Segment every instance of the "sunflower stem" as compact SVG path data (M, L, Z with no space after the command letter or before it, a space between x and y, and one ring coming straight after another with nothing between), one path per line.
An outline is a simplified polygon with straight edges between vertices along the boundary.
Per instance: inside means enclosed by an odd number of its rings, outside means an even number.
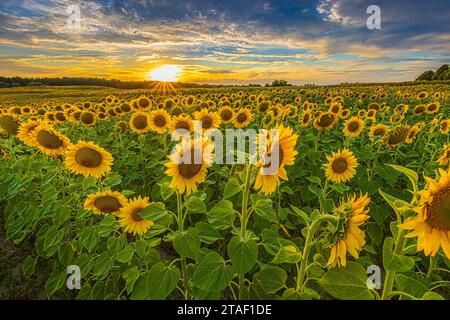
M427 279L431 279L432 273L437 265L438 260L439 256L437 255L435 255L430 257L430 261L429 268L427 274Z
M386 274L385 282L384 283L383 290L381 298L383 300L388 300L390 297L393 288L396 272L391 270L388 270ZM395 243L394 250L394 254L401 254L403 249L403 245L405 240L406 230L402 229L398 229L398 235Z
M184 299L186 300L190 300L189 281L188 275L187 272L187 268L186 257L182 256L181 257L182 277L183 277ZM180 231L184 231L184 220L182 206L182 198L181 194L177 191L177 199L178 221L178 227Z
M339 221L338 217L331 215L327 214L321 216L312 222L312 223L308 229L300 264L300 267L297 266L298 273L297 277L296 288L297 292L303 292L303 285L307 267L309 254L314 235L318 228L322 222L327 222L334 223Z

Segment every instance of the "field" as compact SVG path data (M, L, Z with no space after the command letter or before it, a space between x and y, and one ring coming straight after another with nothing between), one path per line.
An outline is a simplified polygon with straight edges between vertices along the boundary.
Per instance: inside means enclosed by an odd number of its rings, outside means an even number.
M2 253L0 287L1 298L100 299L286 299L290 300L331 299L450 299L450 86L444 83L411 84L391 84L312 87L182 89L162 92L155 90L124 90L95 87L39 87L0 89L0 237ZM239 136L232 149L218 150L217 131L229 143L231 131ZM248 132L256 132L242 151L238 146ZM199 152L200 161L192 163L183 159ZM177 129L185 134L171 140L171 134ZM251 144L263 150L256 159ZM267 167L275 167L275 172L266 173ZM4 288L18 284L13 291Z

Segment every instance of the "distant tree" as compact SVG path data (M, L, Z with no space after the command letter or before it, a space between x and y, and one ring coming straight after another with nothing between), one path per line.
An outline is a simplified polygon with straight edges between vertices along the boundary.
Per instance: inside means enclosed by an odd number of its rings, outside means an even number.
M429 81L433 80L434 76L434 72L430 70L428 71L426 71L420 75L414 80L418 81Z
M433 80L447 80L443 78L446 73L449 69L449 65L448 64L444 64L436 70L434 74Z
M271 85L273 87L290 86L292 85L290 84L285 80L274 80Z

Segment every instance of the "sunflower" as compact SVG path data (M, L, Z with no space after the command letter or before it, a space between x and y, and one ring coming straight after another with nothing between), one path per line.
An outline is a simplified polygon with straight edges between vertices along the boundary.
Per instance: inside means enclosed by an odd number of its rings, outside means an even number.
M265 140L265 147L262 143L264 137L260 135L258 138L260 143L260 149L265 156L257 162L257 166L258 170L254 186L254 189L259 190L266 195L274 192L278 186L280 178L284 180L289 180L285 168L288 165L293 165L298 152L295 149L298 137L291 128L281 125L277 127L275 131L269 130ZM278 163L276 168L273 168L273 164L271 162L271 158L275 155L274 152L278 153Z
M450 119L449 119L442 121L440 125L440 130L441 134L448 134L450 130Z
M94 112L88 111L83 111L81 114L79 119L82 124L87 127L94 126L96 122L96 115Z
M70 140L65 136L58 132L49 125L45 123L41 123L29 134L29 138L27 138L27 142L32 146L36 147L44 154L53 156L60 155L64 154L71 145Z
M348 109L342 109L339 115L342 119L345 119L349 117L351 113L352 112Z
M302 127L308 127L312 121L313 117L313 115L311 111L309 110L304 110L301 115L299 120Z
M384 137L389 131L389 127L386 125L373 125L370 127L369 136L369 137L373 138L380 137Z
M9 158L9 157L7 153L4 149L0 148L0 158L5 161L10 159Z
M110 171L113 160L112 156L109 152L93 143L94 142L89 142L79 141L77 144L70 146L66 154L65 164L67 168L73 172L87 176L98 178L102 177Z
M422 100L428 98L428 93L424 91L422 92L421 92L417 95L417 99L420 100Z
M107 190L109 191L99 192L94 194L90 194L85 201L84 206L85 211L91 211L95 214L102 215L106 215L110 214L117 215L123 207L127 204L127 200L120 192Z
M146 110L151 108L152 106L152 102L149 98L145 96L142 96L138 98L132 106L133 107L136 109L141 110Z
M327 157L328 162L325 166L325 171L327 179L335 183L340 183L348 181L353 178L356 172L356 168L358 164L356 158L350 150L346 149L340 150Z
M437 161L437 163L441 165L445 165L450 164L450 144L446 144L443 148L439 158Z
M219 116L220 114L221 121L223 124L227 124L232 122L234 118L234 112L232 108L228 106L223 106L219 111Z
M357 200L356 195L354 195L346 200L342 201L340 205L333 210L334 215L338 216L340 221L337 227L330 234L331 249L329 258L327 264L328 268L332 268L336 266L345 267L347 260L347 251L353 258L358 259L359 253L365 244L365 233L359 228L365 221L369 219L369 210L367 207L371 201L367 194L363 196L362 193Z
M425 110L427 114L436 114L439 110L440 106L439 102L432 102L426 106L426 110Z
M241 109L235 113L233 121L234 126L237 128L243 128L249 125L253 118L253 116L249 108L243 108Z
M416 105L413 111L414 116L415 115L419 115L423 114L426 110L426 106L422 104L418 105Z
M333 113L331 113L327 112L329 113L324 113L319 115L317 119L314 122L314 127L319 130L330 130L334 125L337 121L337 116Z
M154 222L152 221L146 220L139 215L149 204L149 198L147 197L141 198L140 196L129 200L117 215L120 219L119 222L122 227L125 231L134 235L144 235L148 230L154 226Z
M420 132L420 128L417 126L415 126L411 128L411 129L408 133L407 138L405 140L406 143L411 144L414 140L414 139L419 132Z
M212 152L213 152L214 144L209 140L203 138L199 138L193 141L191 140L182 140L176 147L176 151L169 156L170 161L165 164L168 169L164 172L173 178L169 187L176 189L181 193L185 193L189 195L193 192L197 192L197 184L201 183L205 180L207 168L211 166L213 157Z
M343 106L339 103L335 103L337 102L333 103L332 103L329 109L330 114L331 113L334 113L335 115L339 115L341 111L343 108Z
M356 137L360 135L364 127L364 121L358 117L353 117L345 121L344 126L343 133L348 137Z
M39 126L43 122L34 120L30 120L26 122L21 124L18 130L17 137L20 141L21 141L26 145L31 147L34 146L33 142L31 139L31 135L35 128Z
M413 210L419 214L407 220L399 226L402 229L413 231L404 236L408 238L417 237L417 251L423 251L426 256L434 256L441 246L448 259L450 259L450 168L447 172L439 168L439 173L436 180L426 177L427 185L425 189L420 191L420 200L419 205Z
M129 123L130 127L134 132L139 133L145 133L149 131L150 131L150 124L149 117L148 113L144 112L136 112L131 115Z
M390 131L385 137L385 141L388 145L389 147L393 148L406 141L407 138L410 130L410 126L404 125L396 128Z
M5 131L5 132L10 134L15 135L18 133L19 125L19 123L15 116L14 116L10 114L1 114L0 117L0 128Z
M164 110L162 109L159 109L155 110L150 113L148 118L149 124L150 129L160 134L166 133L168 126L170 122L170 117L168 113Z
M203 109L194 113L194 116L196 120L201 121L203 131L207 131L212 130L218 128L221 122L220 117L217 112L211 112L206 109Z
M172 134L175 131L180 129L185 130L189 133L193 133L194 124L192 118L191 119L188 115L182 114L178 116L174 116L169 124L169 130Z

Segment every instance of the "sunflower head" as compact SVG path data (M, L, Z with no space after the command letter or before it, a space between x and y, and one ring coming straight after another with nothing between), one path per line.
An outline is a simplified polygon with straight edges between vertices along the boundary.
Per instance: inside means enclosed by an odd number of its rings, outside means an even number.
M66 154L65 164L72 172L86 176L92 176L96 178L99 178L107 174L111 169L113 158L109 152L93 143L94 142L89 142L79 141L77 144L70 146Z
M243 128L247 126L252 120L253 116L249 108L242 108L236 112L233 120L234 126L237 128Z
M146 220L139 215L150 204L148 197L143 198L139 197L129 200L127 204L121 209L118 215L120 219L119 222L125 232L131 233L134 235L144 235L148 230L154 226L154 222L152 221Z
M328 163L325 166L325 171L327 179L335 183L340 183L348 181L353 178L356 172L357 165L357 160L353 153L346 149L341 150L332 154L331 156L327 156Z
M434 256L441 246L447 258L450 258L450 169L446 171L439 169L439 174L435 180L426 176L427 185L425 189L419 192L420 196L419 206L415 210L418 215L405 221L406 222L399 226L400 228L413 231L406 235L406 238L417 237L417 251L423 251L428 256Z
M145 133L149 131L150 131L150 122L148 113L144 112L136 112L132 114L130 118L129 123L131 130L137 133Z
M160 134L162 134L166 132L169 124L170 122L170 117L168 113L164 110L162 109L158 109L156 110L155 110L150 113L148 118L149 124L150 129Z
M89 111L85 111L81 113L79 121L85 126L88 127L95 125L96 121L96 114L93 112Z
M199 138L193 141L191 140L182 140L176 147L175 152L169 156L170 161L165 164L168 168L165 173L173 178L169 187L179 190L177 192L189 194L197 191L197 185L205 180L207 168L212 164L214 144L209 139Z
M331 247L330 256L328 262L328 267L332 268L336 266L345 267L347 259L347 252L356 259L359 257L359 253L365 244L365 233L359 228L369 217L369 209L367 208L370 203L370 198L366 195L361 194L358 198L354 195L342 201L340 205L333 210L333 214L338 217L339 221L336 227L329 229L328 236Z
M388 146L392 148L396 147L400 144L405 142L408 136L410 130L410 126L404 125L396 128L392 130L386 135L385 140Z
M389 131L389 127L385 125L374 125L370 127L369 135L372 139L375 138L384 137Z
M330 130L338 120L337 116L333 113L327 112L329 113L324 113L320 114L314 122L314 127L319 130Z
M98 192L94 194L90 194L85 201L84 206L85 211L91 211L95 214L104 215L112 214L115 215L119 213L122 208L126 205L128 201L120 192L114 191L106 191L102 192Z
M441 165L445 165L450 164L450 144L446 144L443 148L440 155L439 159L436 161Z
M6 132L7 133L12 135L16 135L18 132L19 126L19 122L16 118L16 117L11 114L0 114L0 128Z
M346 136L351 137L356 137L360 135L364 127L364 121L358 117L352 117L345 122L343 132Z
M234 118L234 112L232 108L228 106L223 106L219 111L219 116L220 114L221 121L223 124L227 124L232 122Z
M54 129L49 125L45 123L42 123L35 127L27 140L29 144L38 148L42 152L47 155L53 155L51 156L61 155L65 153L71 144L69 139Z
M35 128L37 128L43 122L35 120L34 120L30 120L26 122L21 124L18 131L17 136L18 139L28 146L34 146L34 144L31 138L31 135Z
M202 128L205 132L206 131L212 130L218 128L221 122L219 114L216 112L212 112L205 108L200 111L195 111L194 116L196 120L201 121Z

